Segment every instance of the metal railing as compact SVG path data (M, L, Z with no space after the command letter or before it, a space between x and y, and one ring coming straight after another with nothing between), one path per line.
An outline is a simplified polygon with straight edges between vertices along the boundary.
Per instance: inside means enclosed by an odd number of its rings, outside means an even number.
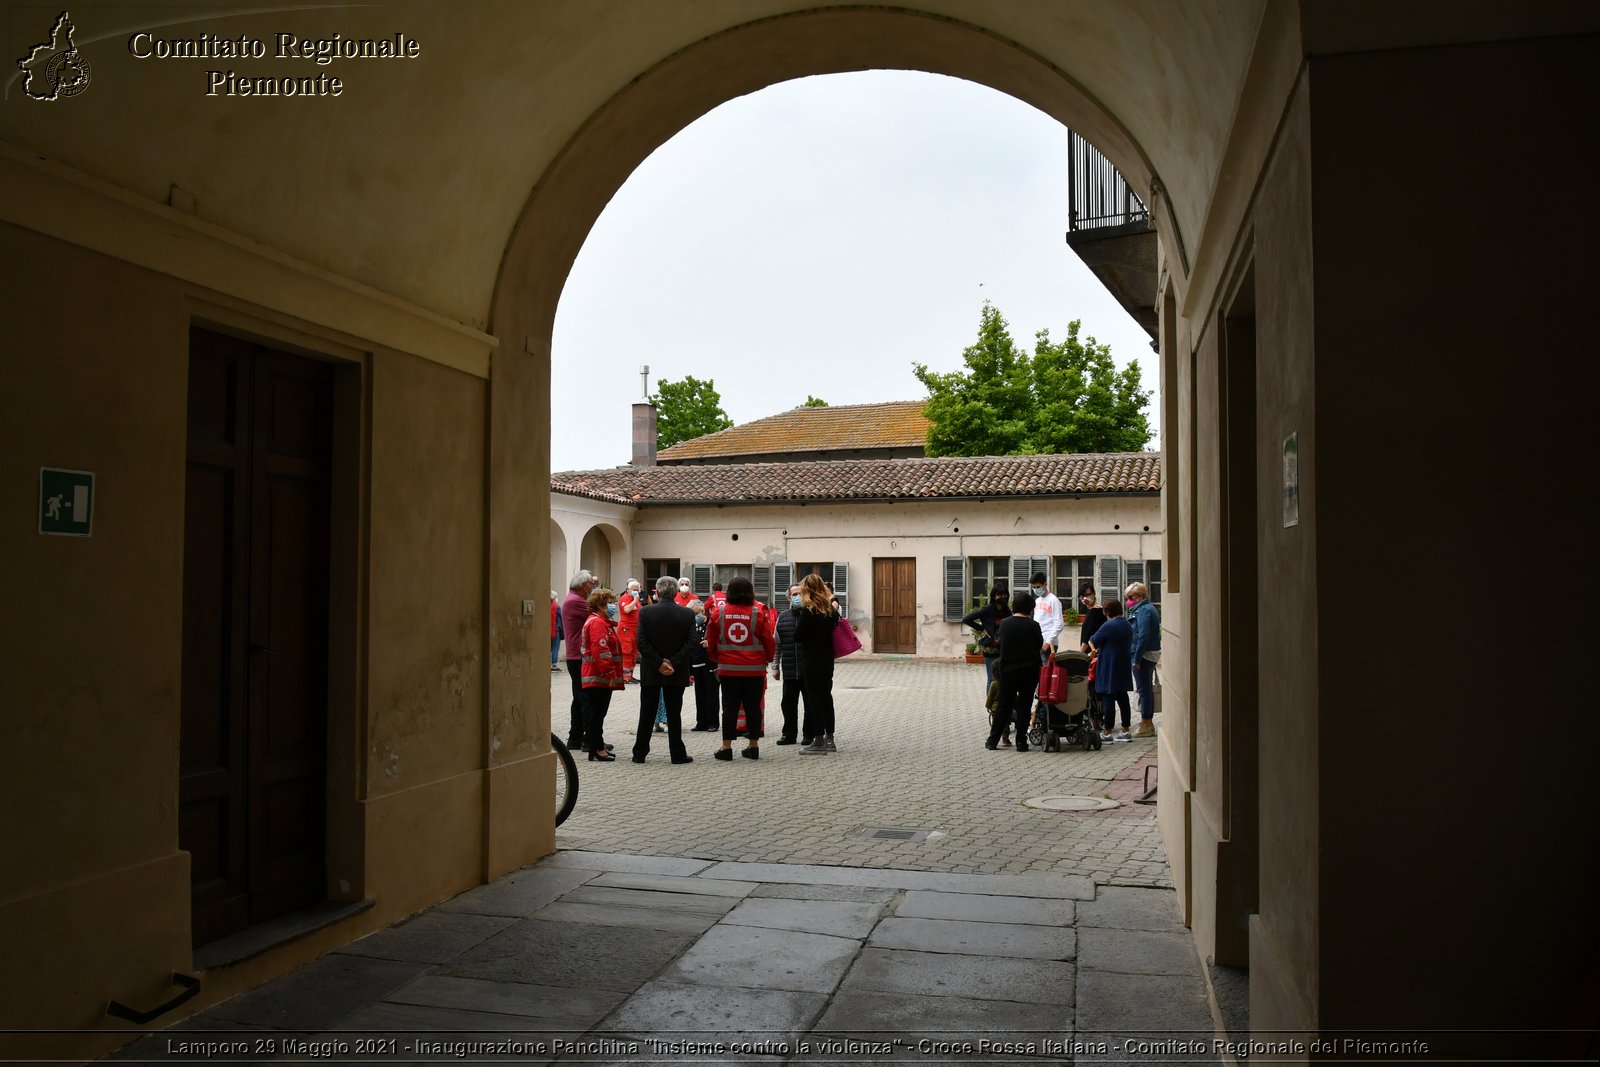
M1069 128L1069 169L1068 178L1070 211L1069 228L1074 231L1130 226L1149 226L1149 210L1110 160L1088 141Z

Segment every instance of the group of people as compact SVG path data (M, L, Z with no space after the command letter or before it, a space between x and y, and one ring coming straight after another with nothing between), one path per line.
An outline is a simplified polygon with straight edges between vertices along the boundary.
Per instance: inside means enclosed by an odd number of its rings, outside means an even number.
M975 629L986 666L986 687L998 681L997 698L986 748L1011 747L1011 728L1016 727L1016 751L1026 751L1030 706L1035 714L1048 714L1043 702L1033 705L1042 664L1058 650L1065 624L1061 600L1048 590L1046 573L1033 574L1030 590L1008 595L1005 585L996 583L988 603L965 616L962 623ZM1155 736L1153 682L1160 651L1160 616L1143 582L1133 582L1125 589L1123 602L1111 601L1099 606L1092 583L1084 583L1077 595L1082 610L1078 646L1082 652L1096 656L1093 689L1102 712L1101 738L1108 742ZM1136 732L1131 724L1130 688L1138 693L1140 722ZM1121 730L1115 727L1120 710Z
M568 747L587 751L590 761L615 761L613 748L603 735L612 694L632 683L640 686L639 720L632 751L633 763L646 763L658 717L664 718L669 758L673 764L693 763L682 738L681 718L685 689L695 688L696 731L721 730L722 745L712 756L732 761L734 741L744 736L743 758L759 759L764 717L767 670L783 684L783 728L778 745L804 744L803 754L835 753L832 691L834 630L840 623L839 607L830 589L813 573L791 588L788 609L779 611L757 603L750 578L732 578L726 591L716 582L708 604L693 595L689 581L663 575L648 594L631 578L620 598L585 569L572 577L567 597L558 605L552 591L552 671L556 668L557 644L564 636L572 693ZM806 706L803 723L797 713L801 698Z

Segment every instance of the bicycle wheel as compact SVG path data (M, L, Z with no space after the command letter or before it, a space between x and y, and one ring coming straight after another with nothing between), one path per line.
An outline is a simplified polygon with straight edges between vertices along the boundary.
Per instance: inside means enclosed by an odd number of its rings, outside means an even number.
M556 734L551 733L551 748L558 758L555 780L555 825L560 826L570 815L575 805L579 789L578 771L576 763L567 746Z

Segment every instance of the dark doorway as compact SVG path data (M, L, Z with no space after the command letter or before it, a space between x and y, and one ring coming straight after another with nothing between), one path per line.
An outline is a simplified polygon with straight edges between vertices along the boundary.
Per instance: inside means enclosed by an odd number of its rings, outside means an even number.
M915 558L873 558L873 652L914 654L916 650L915 585Z
M182 731L180 753L180 847L190 853L195 945L324 898L330 445L333 376L328 365L196 328L191 331L184 560Z

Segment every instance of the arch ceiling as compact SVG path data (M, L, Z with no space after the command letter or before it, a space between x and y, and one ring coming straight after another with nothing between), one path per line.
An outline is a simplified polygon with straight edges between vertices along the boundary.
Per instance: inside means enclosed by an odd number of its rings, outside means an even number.
M1260 19L1263 0L1200 5L1182 0L1098 0L998 4L976 0L926 0L901 8L844 8L781 0L543 0L480 0L466 5L401 0L377 6L234 15L207 7L174 24L174 7L87 9L77 17L77 44L94 70L94 85L76 98L38 107L24 100L13 76L0 115L0 135L15 151L45 157L164 204L174 184L193 197L200 218L473 327L487 328L507 243L552 165L604 106L648 71L674 68L669 58L743 24L785 17L790 29L825 41L832 71L903 65L970 78L1018 96L1083 129L1137 181L1159 175L1181 233L1192 243L1200 234ZM347 85L339 99L269 100L206 98L204 60L136 60L128 55L127 37L141 28L161 36L250 35L270 41L278 31L382 37L402 32L422 47L418 60L356 61L304 69L342 75ZM822 72L813 58L786 53L779 34L765 37L765 56L729 50L709 106L691 89L650 118L669 135L720 101L784 78ZM856 31L871 20L899 19L896 33ZM597 191L601 207L616 185Z

